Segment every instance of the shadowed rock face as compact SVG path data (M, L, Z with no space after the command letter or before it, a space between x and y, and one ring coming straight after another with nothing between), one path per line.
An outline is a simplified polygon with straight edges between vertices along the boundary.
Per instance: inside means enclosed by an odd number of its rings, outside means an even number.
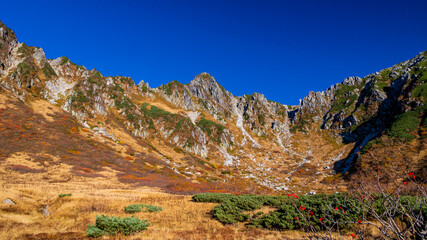
M5 70L6 69L10 67L11 61L10 57L12 49L14 49L18 44L18 42L15 33L0 21L0 74L3 74Z
M296 152L291 145L295 141L292 132L296 135L300 133L322 136L324 133L337 142L354 143L358 149L389 127L396 117L403 112L412 110L425 104L421 98L411 96L412 90L426 82L422 78L426 60L424 52L409 60L365 77L349 77L321 92L311 92L299 102L298 106L288 106L267 100L263 94L255 93L238 97L227 91L209 73L200 73L187 85L174 81L156 88L150 88L149 84L142 80L137 86L131 78L118 76L104 76L94 69L89 70L72 62L67 58L47 59L41 48L30 47L18 42L14 33L0 22L0 88L8 90L10 94L24 102L33 97L39 97L47 100L75 116L84 127L91 127L86 123L91 121L112 122L123 127L134 137L162 141L171 148L180 148L189 153L205 158L221 159L229 165L238 164L242 155L251 160L253 152L265 152L271 160L279 156L275 153L288 154L286 158L305 157L314 153ZM346 156L345 168L347 170L358 151L352 151L352 155ZM103 135L115 140L113 135L104 131ZM269 158L264 156L262 161Z

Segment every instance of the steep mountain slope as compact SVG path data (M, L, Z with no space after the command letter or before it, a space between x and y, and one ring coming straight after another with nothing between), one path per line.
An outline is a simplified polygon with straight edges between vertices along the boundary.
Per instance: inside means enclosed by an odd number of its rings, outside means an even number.
M356 167L352 165L361 157L363 162L368 158L375 162L375 167L385 165L395 165L394 170L387 168L388 173L395 172L400 169L400 176L404 176L403 171L417 171L420 177L425 179L427 158L424 150L426 142L425 137L426 119L427 81L427 65L426 52L422 52L414 58L363 78L351 77L323 92L311 93L303 99L297 109L291 113L294 124L302 130L307 122L311 122L311 126L318 126L322 129L335 135L339 135L345 143L355 143L353 149L346 157L335 163L335 171L345 173L352 167L353 172L366 172L366 165L358 163ZM386 153L394 146L402 147L397 155ZM401 158L404 154L406 157L408 152L416 152L410 157ZM385 161L375 161L374 158L385 158L389 159ZM376 145L377 151L372 152L370 146ZM383 140L387 142L378 147L377 143ZM407 151L414 148L419 150Z
M288 106L268 100L260 93L238 97L227 91L208 73L200 73L190 83L185 85L175 81L153 89L145 81L135 85L131 78L118 76L106 77L96 70L89 70L72 62L67 58L47 59L42 49L19 43L13 31L0 23L0 93L5 104L2 117L3 128L9 129L11 122L26 132L25 125L48 126L50 132L28 142L47 141L53 148L41 148L36 143L33 150L22 147L2 149L2 158L6 159L18 152L35 153L36 149L45 149L46 153L56 152L56 156L63 163L73 165L75 169L84 168L83 172L94 174L107 166L117 170L121 181L142 184L151 184L177 190L193 191L213 189L240 192L282 190L307 192L344 190L346 182L334 177L336 173L359 173L364 171L365 165L360 150L364 148L363 154L373 154L380 151L364 146L374 138L386 137L394 141L403 135L405 144L424 149L425 143L426 58L423 52L412 59L363 78L351 77L323 92L311 92L296 106ZM426 171L421 163L426 158L425 151L417 151L407 161L408 165L417 162L419 171ZM3 146L12 145L21 138L15 133L2 134ZM36 119L44 124L34 124L34 119L23 122L15 121L29 113L37 115ZM414 123L410 128L410 133L400 127L409 114ZM19 111L9 111L8 102L12 102ZM54 134L56 127L58 131L69 132L71 136ZM185 183L189 187L185 189L173 188ZM73 155L72 161L67 160L67 152ZM62 117L72 122L61 123ZM63 144L58 139L70 138ZM50 140L49 134L58 138ZM399 161L398 156L392 161Z

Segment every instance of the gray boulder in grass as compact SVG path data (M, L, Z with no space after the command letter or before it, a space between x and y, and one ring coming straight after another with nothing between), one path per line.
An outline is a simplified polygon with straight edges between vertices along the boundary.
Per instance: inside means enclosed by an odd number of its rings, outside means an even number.
M42 210L43 214L45 217L50 215L49 206L50 205L46 205Z
M10 198L6 198L4 201L5 204L16 205L16 203L12 200Z

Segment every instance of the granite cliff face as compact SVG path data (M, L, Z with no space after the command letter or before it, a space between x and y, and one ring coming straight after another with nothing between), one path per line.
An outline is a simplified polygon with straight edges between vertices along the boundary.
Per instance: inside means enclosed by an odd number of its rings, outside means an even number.
M181 84L177 80L153 89L142 80L137 86L130 77L104 76L97 70L89 70L72 62L66 57L46 59L43 49L19 43L13 31L0 22L0 92L27 104L40 99L58 107L73 115L85 130L95 132L116 143L127 145L136 141L155 152L155 157L164 162L178 174L200 180L197 173L209 166L211 172L204 174L204 179L220 179L226 182L238 177L254 184L276 190L284 190L298 187L302 190L307 183L312 183L311 189L323 189L321 180L337 172L346 173L360 155L360 150L373 139L384 135L400 115L409 111L419 111L417 129L424 128L425 119L425 93L426 51L412 59L363 78L350 77L322 92L311 92L296 106L289 106L267 100L261 93L238 97L227 91L208 73L200 73L188 84ZM188 159L198 159L196 164ZM233 169L233 174L229 174L229 169Z

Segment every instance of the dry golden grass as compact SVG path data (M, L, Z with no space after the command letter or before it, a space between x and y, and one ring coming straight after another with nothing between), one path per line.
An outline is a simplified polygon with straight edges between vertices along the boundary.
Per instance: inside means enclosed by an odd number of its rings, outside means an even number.
M272 239L304 239L304 234L297 232L285 232L246 228L243 224L231 225L223 225L210 217L209 212L216 204L208 203L196 203L191 201L191 196L164 194L160 189L144 187L136 187L118 182L114 171L110 169L100 172L106 178L88 178L70 175L71 167L64 164L45 167L48 172L40 173L29 173L21 174L7 169L8 164L15 163L19 157L21 160L20 165L36 166L26 154L17 154L1 163L0 168L1 177L0 182L0 239L86 239L85 232L88 224L94 224L96 215L125 216L132 216L124 212L124 207L129 205L138 203L156 205L164 209L160 212L154 213L136 212L135 216L148 220L151 224L146 231L127 237L119 235L105 238L116 239ZM40 210L49 204L50 215L45 217ZM17 205L8 205L3 202L7 197L15 201ZM71 197L58 198L60 193L72 193Z
M154 97L140 97L139 95L133 96L136 104L140 105L143 103L148 103L153 106L155 106L171 113L176 114L182 114L186 115L186 111L185 111L178 107L167 101L162 97L157 94L154 94Z
M43 116L47 121L52 122L54 121L52 115L54 115L61 111L63 111L62 109L46 101L42 100L38 100L30 102L31 107L34 111L34 112Z
M9 97L4 94L0 94L0 108L13 108L13 104L9 103L10 99Z

